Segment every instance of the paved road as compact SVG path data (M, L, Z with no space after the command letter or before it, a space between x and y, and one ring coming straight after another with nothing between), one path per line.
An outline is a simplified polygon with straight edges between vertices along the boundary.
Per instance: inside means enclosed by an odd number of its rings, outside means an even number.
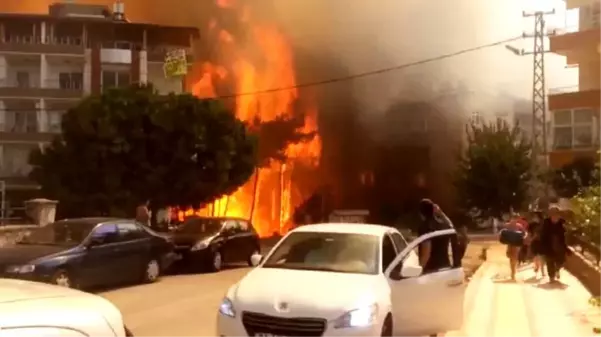
M153 284L132 286L115 290L102 292L101 295L107 298L120 308L124 315L126 323L135 336L214 336L217 310L222 298L229 287L243 277L250 269L241 267L226 270L216 273L175 275L163 277L159 282Z
M600 322L599 311L593 309L587 303L590 296L578 280L564 270L562 274L563 287L549 287L543 282L534 279L532 270L527 268L518 273L518 283L507 282L504 278L508 273L503 247L495 246L488 251L488 260L473 277L467 289L465 305L466 315L463 328L459 331L449 332L448 336L592 336L593 322ZM121 309L130 328L136 336L214 336L216 311L221 300L228 287L240 279L250 269L246 268L234 268L214 274L195 274L169 276L154 284L136 286L103 292L102 295L109 299Z

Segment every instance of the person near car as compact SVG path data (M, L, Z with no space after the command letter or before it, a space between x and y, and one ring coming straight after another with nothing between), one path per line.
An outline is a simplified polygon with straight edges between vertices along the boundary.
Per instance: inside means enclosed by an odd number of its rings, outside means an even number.
M150 221L151 215L149 209L149 200L147 200L142 203L136 208L136 221L146 226L150 226Z
M449 238L443 236L434 238L424 242L418 247L419 258L420 264L425 272L439 269L451 266L451 262L456 266L460 266L463 254L459 254L462 249L465 254L465 248L462 248L462 242L467 244L467 238L466 231L459 231L457 237L449 242ZM440 207L429 199L422 199L419 203L419 213L421 220L418 230L418 235L421 236L434 231L446 229L454 228L453 224ZM449 261L448 254L448 249L450 243L454 254L454 261Z
M515 281L516 277L517 269L519 261L519 256L522 246L518 245L514 245L508 244L507 246L506 255L509 260L510 272L510 276L511 280ZM506 226L506 229L512 231L521 232L525 233L523 238L525 242L528 240L526 230L524 223L518 214L512 214L510 219Z
M543 221L540 231L540 242L541 254L544 258L550 283L556 283L559 279L559 272L565 261L566 257L570 252L567 246L565 232L565 221L561 215L561 212L559 206L553 204L549 207L547 216Z

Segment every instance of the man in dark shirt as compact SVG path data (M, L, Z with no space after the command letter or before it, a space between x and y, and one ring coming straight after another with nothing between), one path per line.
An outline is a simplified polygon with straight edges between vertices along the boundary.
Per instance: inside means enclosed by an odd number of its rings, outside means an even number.
M453 254L452 267L460 267L467 243L467 235L463 229L458 235L451 238L444 236L435 237L422 243L418 248L420 263L425 272L429 272L452 266L449 260L448 249L450 243ZM454 228L453 224L440 208L429 199L422 199L419 204L419 211L421 220L417 235L421 236L434 231Z
M559 271L563 265L566 257L569 252L566 241L565 234L565 221L561 216L559 207L556 205L550 205L548 213L548 217L544 219L543 223L540 229L540 254L544 257L547 268L547 272L551 283L557 282L559 278Z

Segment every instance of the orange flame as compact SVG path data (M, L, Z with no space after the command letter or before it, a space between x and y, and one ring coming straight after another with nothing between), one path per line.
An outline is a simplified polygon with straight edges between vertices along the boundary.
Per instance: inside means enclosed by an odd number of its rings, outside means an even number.
M237 117L244 121L252 121L256 119L265 122L274 120L279 117L293 117L298 115L300 111L295 111L295 104L299 98L299 90L295 88L296 82L293 52L285 36L275 26L265 23L254 23L250 31L255 44L251 48L239 45L233 35L222 28L217 35L217 43L223 53L233 60L230 66L231 74L227 73L226 68L206 63L202 65L201 76L191 87L192 92L199 97L206 98L217 96L213 81L232 76L236 93L254 93L276 88L291 88L284 90L237 96L235 100L235 112ZM274 162L258 170L249 181L234 193L223 197L200 209L180 211L178 215L180 219L189 215L250 217L259 234L263 237L275 234L284 234L292 224L291 217L295 208L309 196L300 192L299 184L295 182L295 166L300 165L316 168L321 151L321 139L317 135L309 140L290 145L285 150L287 159L284 163ZM311 108L300 112L304 117L304 124L299 131L318 134L317 109L313 103ZM231 8L237 6L234 0L217 0L217 6ZM252 21L247 7L241 10L241 20L248 23ZM264 58L260 65L253 63L251 56L259 54ZM217 21L211 21L209 29L219 29Z

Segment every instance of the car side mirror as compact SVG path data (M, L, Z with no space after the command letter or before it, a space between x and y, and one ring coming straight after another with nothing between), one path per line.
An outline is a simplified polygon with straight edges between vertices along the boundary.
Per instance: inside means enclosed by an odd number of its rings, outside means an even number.
M250 259L252 266L256 266L258 265L262 262L263 258L263 256L259 254L253 254Z
M412 278L417 277L421 275L423 271L423 269L421 266L405 265L401 268L400 275L403 278Z

